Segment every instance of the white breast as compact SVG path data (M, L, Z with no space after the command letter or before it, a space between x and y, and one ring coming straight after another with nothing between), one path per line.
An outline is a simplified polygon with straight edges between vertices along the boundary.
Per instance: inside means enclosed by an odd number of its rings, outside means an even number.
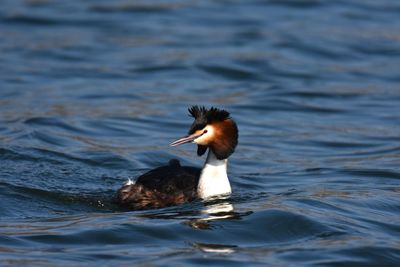
M197 191L199 197L204 199L219 195L227 194L231 194L231 188L229 180L227 174L227 159L222 160L218 160L210 149L209 151L206 162L201 172L200 178L198 186Z

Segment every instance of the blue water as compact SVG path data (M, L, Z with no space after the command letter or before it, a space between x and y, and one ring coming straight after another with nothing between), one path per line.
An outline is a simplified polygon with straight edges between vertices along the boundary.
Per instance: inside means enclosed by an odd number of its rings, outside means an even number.
M1 0L0 16L0 266L101 266L138 265L194 266L206 264L216 266L400 266L400 2L396 0L331 0L165 1L93 1ZM196 156L196 147L190 145L174 148L167 146L170 142L186 133L191 123L186 110L192 104L221 107L230 111L240 128L239 146L229 161L229 175L233 190L232 197L205 203L199 201L163 209L125 212L112 204L111 199L124 181L178 157L184 165L201 166L204 159Z

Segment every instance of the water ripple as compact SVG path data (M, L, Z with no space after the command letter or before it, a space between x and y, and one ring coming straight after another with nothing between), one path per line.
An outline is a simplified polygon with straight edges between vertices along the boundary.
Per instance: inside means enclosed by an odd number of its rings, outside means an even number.
M0 11L1 54L0 71L0 238L1 262L7 265L69 266L74 265L141 265L192 266L196 265L323 266L397 266L399 261L399 143L399 83L400 41L398 15L400 4L394 0L370 1L285 0L217 1L84 1L17 1L5 0ZM229 161L229 172L233 193L229 198L194 202L168 208L142 211L123 211L112 203L115 192L125 182L176 157L182 164L201 167L205 158L196 156L196 146L189 144L175 149L168 146L171 141L186 134L192 120L187 114L187 107L194 104L220 107L230 111L240 130L239 145Z

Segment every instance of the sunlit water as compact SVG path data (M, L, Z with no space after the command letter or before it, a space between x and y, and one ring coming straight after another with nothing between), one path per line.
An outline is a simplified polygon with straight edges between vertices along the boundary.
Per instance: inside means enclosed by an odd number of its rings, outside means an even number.
M324 0L206 1L96 1L2 0L0 15L0 265L143 265L148 264L178 266L212 265L307 266L400 266L400 2L396 0L371 1L367 0L337 1ZM222 107L230 111L240 127L240 143L229 164L229 174L234 193L230 198L204 203L199 201L165 209L125 212L111 203L112 196L124 181L177 157L185 165L201 166L204 158L197 158L193 144L175 148L168 147L169 142L186 133L191 122L186 109L193 104Z

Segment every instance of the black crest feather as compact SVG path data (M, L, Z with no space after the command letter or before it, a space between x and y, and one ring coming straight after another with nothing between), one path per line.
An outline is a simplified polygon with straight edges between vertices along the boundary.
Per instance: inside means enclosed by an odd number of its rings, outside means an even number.
M193 106L189 108L188 109L189 113L192 117L196 119L202 117L204 117L204 115L207 111L205 107L204 106L202 107L197 106Z
M192 117L196 119L200 118L204 118L207 119L207 122L210 123L214 121L222 121L227 119L231 117L229 112L225 110L212 107L210 109L206 109L203 105L202 107L197 106L193 106L187 110L189 111L189 112Z
M211 123L214 122L223 121L230 118L230 113L225 110L212 107L208 109L203 106L201 107L197 106L193 106L188 109L190 116L192 116L195 120L192 125L189 131L189 135L200 129L203 129L206 125Z

